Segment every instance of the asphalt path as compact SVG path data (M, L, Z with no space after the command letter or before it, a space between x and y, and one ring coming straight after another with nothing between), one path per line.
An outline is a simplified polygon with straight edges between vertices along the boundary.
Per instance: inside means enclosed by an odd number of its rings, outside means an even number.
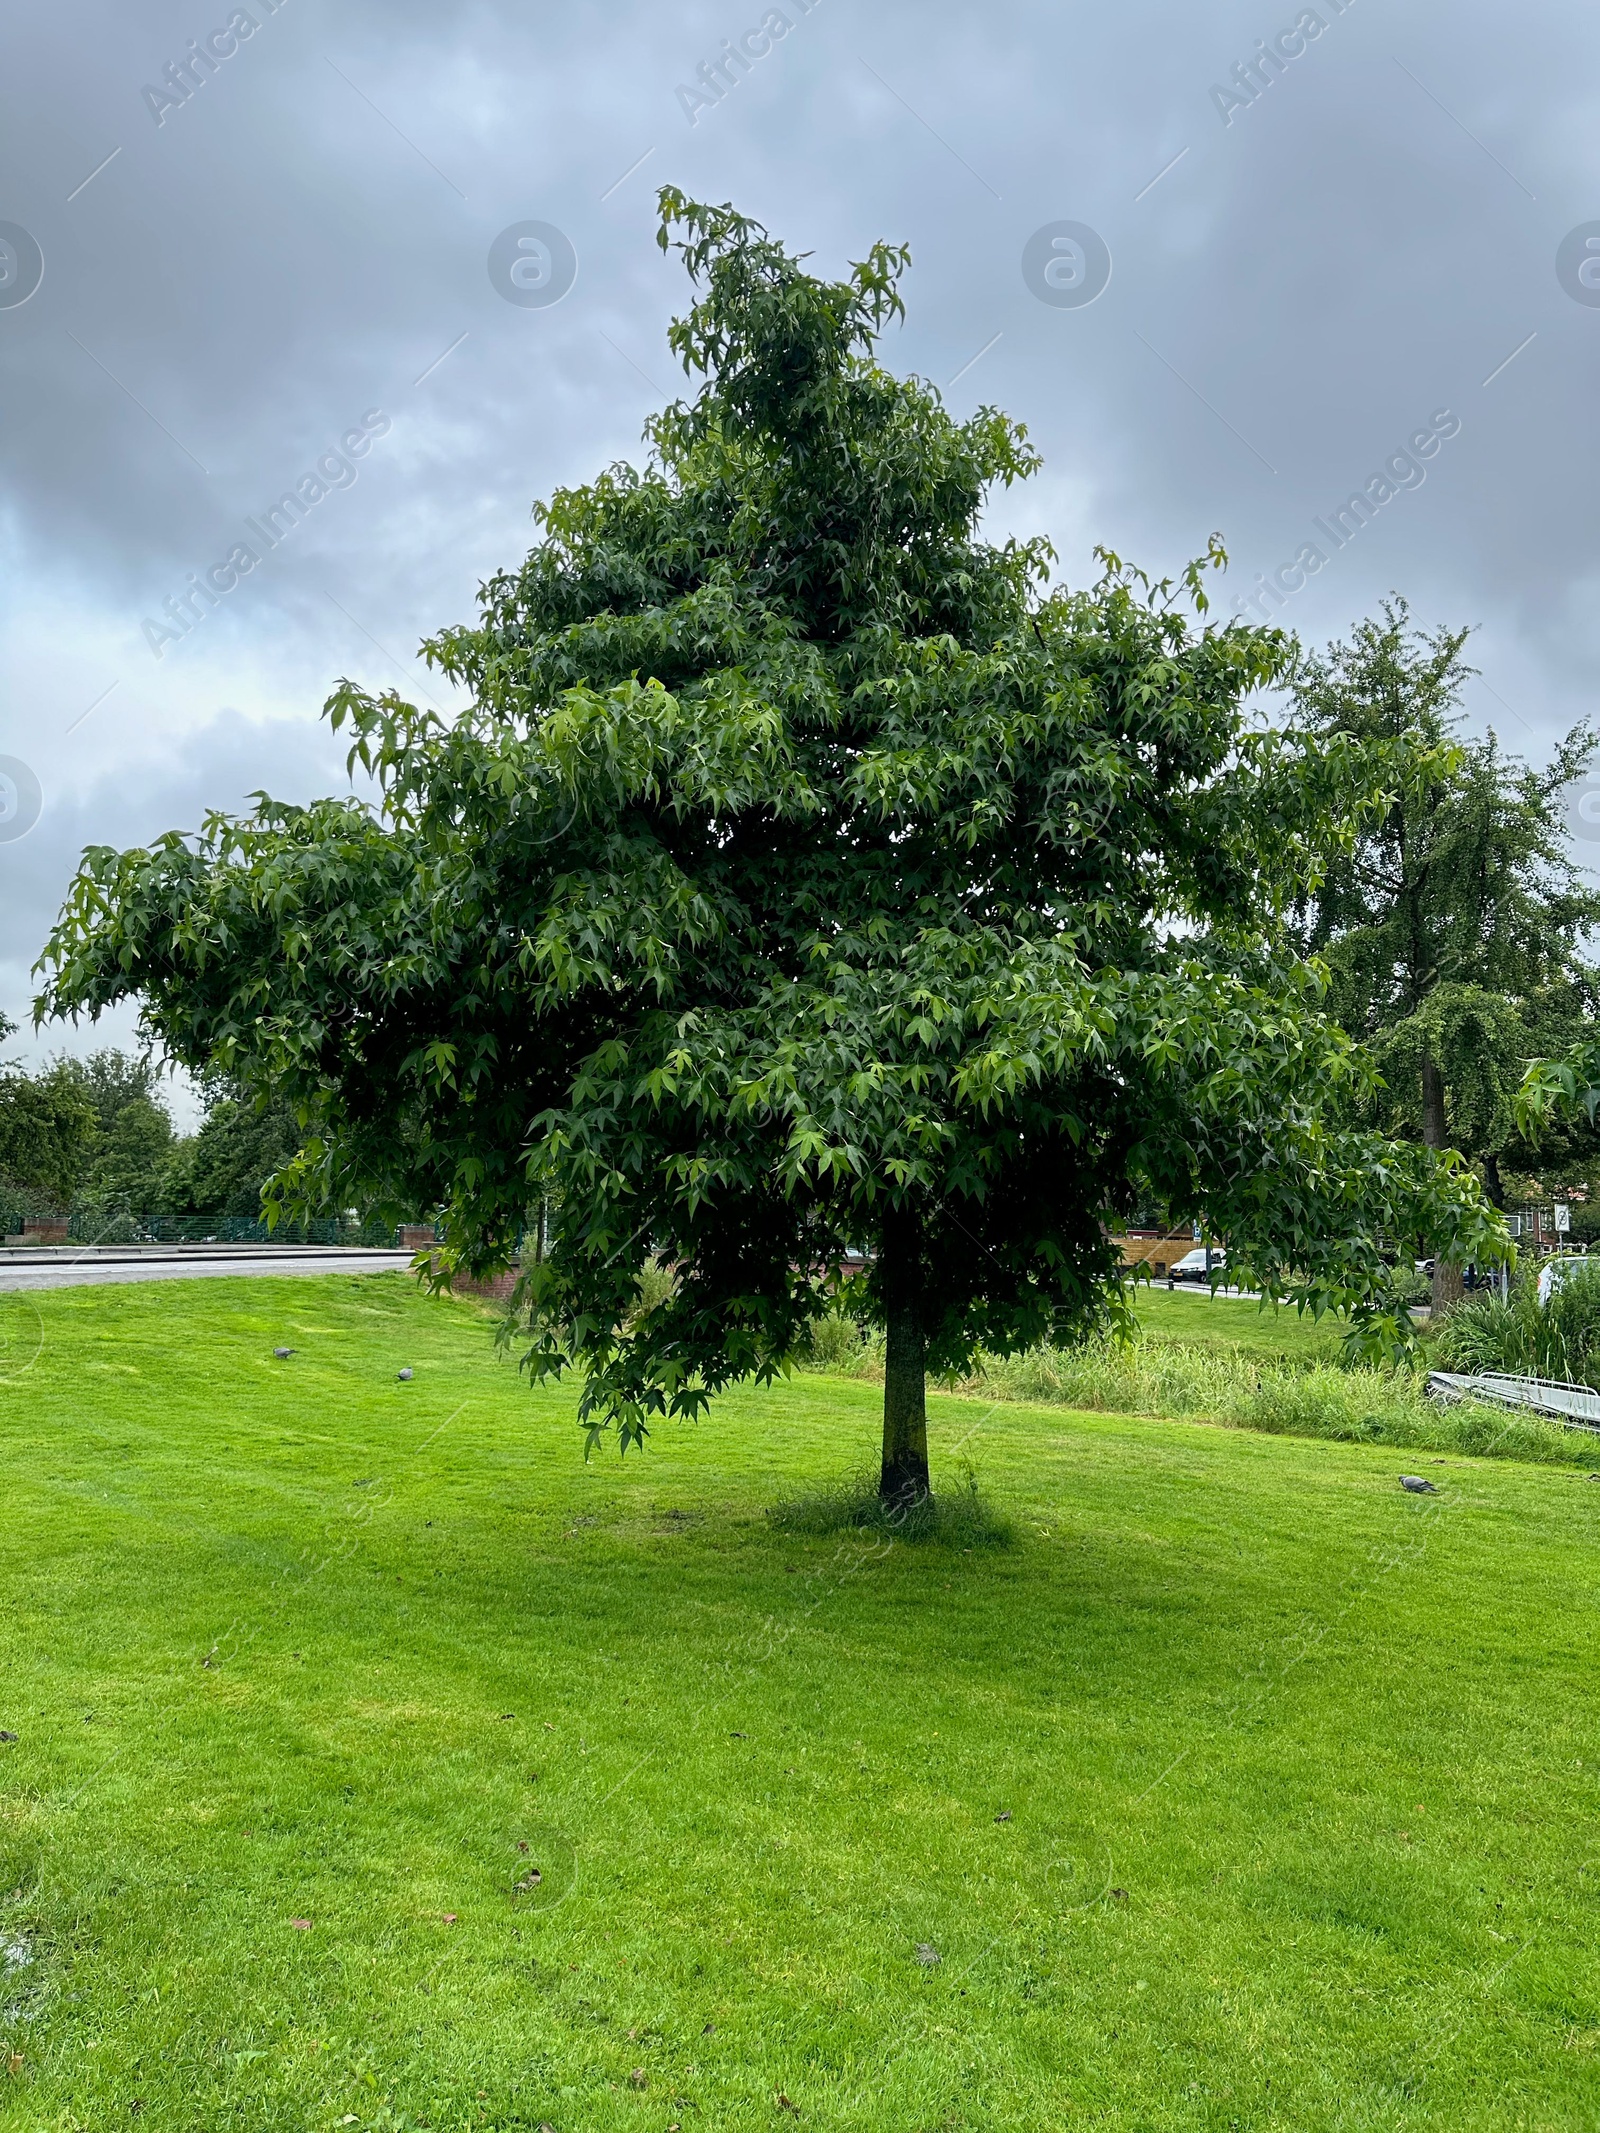
M25 1247L0 1251L0 1293L91 1285L265 1275L321 1275L340 1272L355 1274L406 1269L414 1256L408 1251L351 1248L199 1246L169 1249L158 1247Z
M264 1275L315 1275L333 1272L366 1273L407 1268L414 1257L409 1251L336 1247L248 1245L235 1245L0 1248L0 1293L100 1284ZM1256 1292L1219 1286L1216 1295L1253 1300ZM1180 1293L1212 1294L1204 1283L1178 1283ZM1138 1284L1138 1292L1166 1288L1164 1280Z

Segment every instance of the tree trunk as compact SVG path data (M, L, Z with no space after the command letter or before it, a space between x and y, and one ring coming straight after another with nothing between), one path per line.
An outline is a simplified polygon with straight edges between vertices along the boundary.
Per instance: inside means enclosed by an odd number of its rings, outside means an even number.
M1448 1145L1445 1088L1441 1071L1431 1055L1425 1052L1421 1062L1422 1124L1424 1142L1430 1148L1442 1150Z
M1506 1207L1504 1187L1499 1166L1497 1153L1491 1151L1483 1157L1485 1191L1491 1205L1504 1214Z
M1421 1063L1423 1140L1428 1147L1442 1151L1448 1146L1445 1089L1442 1073L1431 1055L1424 1052ZM1437 1322L1464 1296L1462 1268L1436 1258L1432 1286L1432 1315Z
M881 1277L886 1324L886 1357L880 1498L900 1505L924 1498L930 1493L925 1404L925 1342L922 1318L921 1241L920 1222L913 1210L901 1209L887 1212L880 1237Z

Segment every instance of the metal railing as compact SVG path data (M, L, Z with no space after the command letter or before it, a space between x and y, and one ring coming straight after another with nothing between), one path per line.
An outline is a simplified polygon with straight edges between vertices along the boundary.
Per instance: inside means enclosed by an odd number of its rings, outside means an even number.
M1600 1435L1600 1393L1588 1385L1501 1373L1464 1374L1437 1370L1428 1373L1427 1388L1430 1394L1448 1405L1472 1397L1501 1407L1526 1411L1586 1433Z
M281 1222L270 1231L264 1219L239 1216L149 1217L129 1225L135 1233L130 1237L90 1234L97 1226L92 1216L85 1219L75 1218L68 1233L72 1242L86 1244L117 1241L169 1244L210 1243L308 1244L373 1249L397 1249L400 1237L394 1225L348 1217L333 1217Z

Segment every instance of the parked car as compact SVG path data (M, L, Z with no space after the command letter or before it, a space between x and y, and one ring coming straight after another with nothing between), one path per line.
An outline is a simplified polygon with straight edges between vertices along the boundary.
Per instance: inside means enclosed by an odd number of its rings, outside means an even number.
M1208 1273L1214 1274L1225 1270L1226 1253L1221 1247L1213 1246L1208 1250L1199 1246L1168 1267L1168 1278L1172 1281L1207 1281Z

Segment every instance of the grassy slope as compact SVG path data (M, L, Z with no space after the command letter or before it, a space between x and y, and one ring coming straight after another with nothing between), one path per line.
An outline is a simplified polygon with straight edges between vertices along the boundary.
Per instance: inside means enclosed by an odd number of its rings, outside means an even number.
M1256 1359L1337 1360L1346 1321L1326 1316L1321 1322L1296 1312L1243 1299L1211 1295L1200 1286L1168 1290L1162 1285L1140 1283L1131 1291L1135 1311L1146 1336L1207 1348L1230 1347Z
M1594 1534L1600 1492L1569 1473L1470 1461L1430 1466L1440 1498L1404 1496L1392 1452L1110 1418L935 1401L935 1458L947 1472L959 1436L1022 1536L993 1554L776 1537L761 1513L783 1491L862 1464L874 1431L875 1388L820 1379L726 1399L702 1426L664 1430L645 1457L582 1463L568 1399L520 1389L469 1306L426 1304L396 1276L62 1291L35 1300L0 1297L0 1723L22 1736L0 1752L0 1944L26 1936L38 1955L0 1987L0 2125L150 2128L452 2127L886 2129L1576 2127L1596 2120Z

